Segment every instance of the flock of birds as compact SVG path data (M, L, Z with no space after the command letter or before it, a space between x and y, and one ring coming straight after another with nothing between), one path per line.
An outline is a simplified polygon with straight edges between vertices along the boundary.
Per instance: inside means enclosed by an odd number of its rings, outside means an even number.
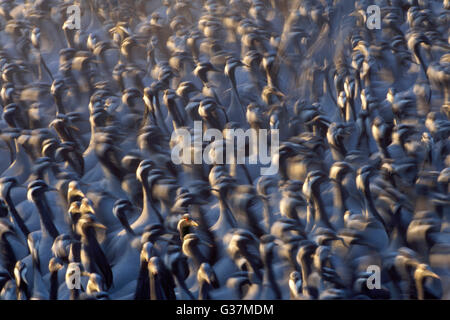
M10 299L450 299L450 52L449 47L450 1L421 0L85 0L1 0L0 5L0 156L0 298ZM280 146L271 160L279 166L278 174L261 177L259 164L175 164L171 161L172 131L181 128L192 130L194 121L201 121L204 128L231 129L279 130ZM380 6L381 29L368 29L368 5ZM74 28L67 9L74 4L80 8L80 29ZM381 285L370 289L371 265L379 268ZM80 269L81 285L69 287L65 280L72 277Z

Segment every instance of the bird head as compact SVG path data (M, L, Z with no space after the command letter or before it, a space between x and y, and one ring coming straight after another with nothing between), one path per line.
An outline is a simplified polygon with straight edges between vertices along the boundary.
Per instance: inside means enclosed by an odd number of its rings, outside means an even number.
M124 57L128 59L131 58L131 52L133 48L134 47L138 45L138 43L137 39L133 36L127 36L122 42L120 47L120 51Z
M274 101L283 101L286 97L284 94L274 87L269 85L265 86L261 94L262 99L268 106L272 105Z
M167 240L167 242L171 242L162 236L165 232L165 230L163 226L159 224L152 224L147 226L146 226L143 233L141 237L141 244L148 242L154 243L161 240L163 241Z
M0 218L4 218L8 216L9 212L8 208L5 202L1 198L0 200Z
M256 191L264 199L265 199L271 194L270 189L271 188L276 188L277 184L275 179L273 177L269 176L263 176L258 179Z
M202 200L195 194L190 192L187 188L181 187L179 188L178 188L175 200L172 211L175 212L183 213L187 212L189 206L197 204L198 205L207 204L207 202Z
M198 110L199 115L203 118L207 118L206 119L217 109L217 104L213 99L209 98L204 98L200 103Z
M93 214L87 213L81 216L77 223L76 227L77 233L83 237L84 237L88 236L89 232L93 231L95 235L98 242L104 241L103 240L105 235L106 229L104 225L97 221L97 220Z
M201 264L197 273L197 279L199 283L205 282L212 286L215 289L219 287L219 283L216 275L212 267L209 263L205 262Z
M50 187L42 180L35 180L31 182L30 182L28 186L27 198L29 201L33 201L33 202L41 198L45 193L45 192L52 191L58 191L54 188Z
M84 197L81 201L81 203L79 209L82 215L89 214L95 214L95 212L92 206L92 203L88 198Z
M368 165L366 165L358 169L357 173L356 182L358 189L364 192L369 186L369 179L375 174L375 170L372 166Z
M52 257L49 262L48 268L50 273L54 273L60 270L64 267L63 263L58 258Z
M123 103L129 105L127 106L132 106L133 104L133 100L141 98L141 92L136 88L132 87L124 90L122 96L122 101Z
M298 271L295 271L291 272L289 276L289 280L295 282L293 283L297 283L300 279L301 282L301 276L299 272Z
M317 192L316 193L320 191L320 184L326 181L327 180L327 176L322 172L318 170L314 170L309 172L304 183L302 187L302 191L305 196L309 199L311 199L314 193Z
M303 265L302 261L305 261L305 259L309 259L316 250L317 246L315 243L309 240L304 240L300 242L299 246L299 250L298 250L296 259L299 264L299 265Z
M58 161L64 161L67 157L68 154L77 150L75 142L67 141L62 143L61 143L57 149L56 148L55 156L55 160Z
M248 50L246 54L243 59L243 65L248 69L252 66L260 66L262 61L263 57L258 51L254 50Z
M113 208L113 213L116 218L120 221L123 226L128 225L128 220L126 216L127 211L128 212L132 212L133 211L135 207L134 206L129 200L125 199L119 199L114 203Z
M184 97L186 98L188 94L194 92L199 91L199 90L195 85L195 84L190 81L184 81L179 84L177 88L176 93L179 96Z
M145 159L140 162L138 167L136 171L136 177L142 184L147 182L147 180L149 173L154 167L154 162L148 159Z
M154 255L155 257L155 249L153 244L149 241L146 241L142 246L141 252L140 255L140 260L144 262L148 262Z
M168 105L172 103L173 103L177 96L175 91L172 89L168 89L164 90L164 94L163 96L164 102L167 106Z
M184 214L180 219L177 225L177 229L180 234L181 241L182 240L184 240L188 234L192 232L192 227L197 227L199 226L197 222L193 220L189 214Z
M394 131L398 138L402 143L411 135L415 133L414 127L412 125L406 124L400 124L395 127L395 131Z
M426 264L422 263L417 265L415 270L414 273L414 278L421 280L426 277L432 277L430 278L440 279L440 278L437 274L433 272L429 266Z
M72 243L72 239L70 235L66 234L59 234L55 239L51 248L51 250L54 256L62 261L68 261L70 250Z
M44 171L54 166L54 162L48 157L39 157L35 162L32 168L32 171L39 176L44 173Z
M105 289L103 278L98 274L96 273L90 273L89 278L86 289L86 293L91 294L97 293L105 291L104 289Z
M51 159L53 159L57 150L59 146L59 144L57 140L53 138L51 138L43 141L42 146L42 155Z
M23 284L28 285L28 281L26 277L26 276L28 269L25 263L20 260L18 260L15 265L14 272L14 277L16 282L16 286L20 288Z
M80 186L80 182L76 181L77 180L73 180L69 182L68 186L67 197L69 203L69 205L72 200L75 201L81 201L85 196L85 195L82 191Z
M211 188L212 192L220 197L221 197L225 196L228 191L229 190L235 186L235 179L234 179L226 173L220 173L220 171L211 170L209 177L209 179L211 184ZM217 167L220 167L216 165L213 169Z
M347 162L343 161L339 162L335 162L330 169L330 173L329 175L330 179L332 179L338 181L342 180L345 176L347 174L353 171L353 168Z
M244 66L244 62L243 64L239 59L237 59L232 56L228 56L230 57L227 57L225 66L224 71L224 72L226 76L231 78L235 76L234 75L236 68L243 66Z
M18 105L14 103L9 103L11 104L6 105L3 112L3 117L9 126L13 128L17 126L17 117L20 116L20 109Z
M164 266L163 262L162 261L159 257L155 256L152 256L148 261L148 269L151 274L155 276L163 272Z
M262 259L266 261L270 261L273 257L275 248L279 245L283 245L282 241L279 240L274 236L270 234L266 234L260 237L260 244L259 249Z
M203 62L198 62L196 67L193 72L194 74L195 75L200 78L203 82L208 82L206 74L207 74L207 72L211 71L220 73L221 71L216 68L211 62L205 61Z
M1 178L0 179L0 195L4 200L8 196L12 188L20 186L16 178L12 177L3 177Z

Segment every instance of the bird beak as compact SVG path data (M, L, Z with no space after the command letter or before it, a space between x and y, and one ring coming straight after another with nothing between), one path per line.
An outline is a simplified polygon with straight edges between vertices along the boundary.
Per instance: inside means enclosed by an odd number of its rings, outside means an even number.
M275 95L281 98L285 98L286 96L282 93L278 91L274 93L276 94Z
M279 129L279 120L276 121L272 124L271 129Z
M162 237L160 237L159 236L158 241L164 241L170 244L177 244L177 242L175 242L171 239L169 239Z
M191 220L191 225L197 227L199 226L198 223L193 220Z
M209 247L213 247L213 245L205 241L201 240L200 243L207 245Z
M92 213L96 213L95 212L91 205L87 204L83 205L82 206L83 211Z
M71 125L68 127L78 132L81 130L77 127L73 125Z
M96 222L98 223L92 223L91 226L97 228L104 230L108 229L106 228L107 227L103 225L103 224Z
M440 278L438 275L431 271L427 269L423 271L423 276L425 277L429 277L437 279L441 279Z
M220 71L217 67L213 66L211 69L211 71L215 72L222 73L222 71Z
M283 247L284 246L284 242L283 241L279 239L275 239L273 242L274 244L280 247Z
M29 285L29 284L26 278L27 269L25 266L21 272L21 277L24 282L28 285Z
M86 271L82 271L80 275L82 275L80 276L90 277L90 273Z

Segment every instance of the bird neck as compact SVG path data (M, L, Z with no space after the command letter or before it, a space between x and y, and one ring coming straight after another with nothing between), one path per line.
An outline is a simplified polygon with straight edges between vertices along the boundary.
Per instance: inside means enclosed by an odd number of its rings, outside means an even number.
M131 227L129 223L127 218L125 217L123 220L122 225L128 236L135 236L135 233Z
M64 30L64 34L66 39L68 48L75 48L75 43L73 37L74 37L74 33L73 31L68 29L69 28L65 28Z
M189 255L188 255L192 260L197 270L199 269L202 263L207 262L207 260L201 251L197 243L193 244L190 244L189 247Z
M313 200L315 213L315 217L316 225L325 225L327 228L334 229L331 225L328 219L327 213L326 213L322 198L318 192L313 191Z
M95 155L95 139L96 127L94 122L92 121L90 121L91 131L90 139L88 147L86 149L83 154L83 158L85 159L89 156L87 155L94 153Z
M330 144L332 155L334 160L337 161L341 161L344 159L347 152L343 144L340 141L335 144Z
M162 218L153 201L153 197L151 196L151 192L150 187L146 179L143 179L142 185L143 195L143 207L142 212L138 220L145 224L159 224L162 222Z
M156 93L153 98L154 98L154 109L152 109L156 111L156 119L158 119L158 124L161 129L166 133L170 133L169 129L168 129L166 124L164 120L165 119L161 111L160 103L159 98L159 94L157 91Z
M191 292L186 285L186 284L182 276L179 272L176 272L174 276L175 276L175 283L180 289L180 291L182 299L188 299L195 300L195 298Z
M334 188L333 187L334 195L334 206L338 209L339 213L343 216L346 210L347 210L345 202L344 193L343 187L340 179L333 179L332 181Z
M135 300L148 300L149 298L150 287L149 286L149 280L148 261L145 259L141 259L140 264L140 268L137 283L135 294Z
M69 262L81 263L81 240L80 236L78 235L77 234L77 238L80 238L73 241L70 247L69 260Z
M356 119L356 117L354 109L354 99L351 97L349 97L346 106L346 121L349 122Z
M89 248L93 250L94 253L97 249L101 250L100 245L97 240L96 236L96 232L94 228L88 227L90 228L86 229L81 239L84 244L89 246Z
M424 59L423 58L420 48L421 48L421 43L417 43L414 47L414 53L417 58L418 59L422 70L425 77L428 79L427 72L427 65Z
M38 210L39 216L40 216L41 228L43 234L42 237L51 236L54 240L59 234L59 233L54 224L52 220L52 214L48 205L46 202L45 195L42 195L43 199L34 199L34 202Z
M305 229L308 233L313 229L314 225L315 208L313 203L309 202L308 201L307 208L307 213L306 220L307 218Z
M5 201L8 206L9 210L11 214L11 217L18 226L27 239L30 232L26 225L25 224L22 218L18 213L12 200L10 193L10 189L9 189L5 197Z
M80 293L79 289L74 289L76 288L72 289L71 288L70 300L78 300L79 298Z
M267 69L266 74L267 84L268 86L277 88L276 82L276 78L275 75L272 75L272 72L268 70Z
M16 291L17 299L20 300L27 300L29 299L28 286L23 280L22 278L19 285L19 286L16 287Z
M199 284L198 300L208 300L211 298L209 294L211 287L206 281L202 280L201 280Z
M120 181L122 180L124 175L121 167L115 164L111 161L109 157L115 157L114 150L107 155L102 155L98 156L98 157L106 179L107 179L108 183L107 185L109 190L114 191L112 193L121 192L121 185Z
M37 295L38 298L41 293L40 291L39 293L39 289L43 287L41 286L44 286L42 276L40 269L40 265L39 260L32 259L33 261L33 296Z
M56 270L57 271L52 271L50 274L50 289L49 296L50 300L57 300L58 298L58 271Z
M274 292L277 300L281 298L281 293L277 283L273 268L272 259L266 258L265 257L264 266L263 285L265 284L269 285Z
M31 166L28 155L28 151L18 142L18 139L14 139L15 149L16 162L18 162L22 163L29 168L31 168Z
M190 233L191 233L190 227L189 225L185 225L180 228L180 237L182 241L186 235Z
M422 277L418 277L420 278L416 278L415 282L416 284L417 296L418 300L424 300L425 296L424 282L424 278Z
M173 120L173 125L175 130L180 127L184 126L184 123L179 111L175 100L171 99L170 98L167 102L167 108Z
M66 112L63 102L62 96L60 94L56 94L54 97L55 102L57 110L57 114L65 114Z
M237 222L227 203L226 197L224 196L220 196L219 199L219 203L220 215L219 220L222 221L227 224L228 228L236 228L237 226Z
M302 281L303 295L308 296L309 296L308 290L307 289L309 285L309 283L308 279L311 271L310 266L311 265L309 260L307 257L302 257L300 261L301 269Z
M365 211L367 220L368 219L375 218L380 221L385 228L386 228L385 222L384 221L378 212L375 206L371 193L369 184L367 184L364 189L364 200L366 209Z
M250 73L250 77L254 87L255 88L257 92L262 92L264 85L265 87L265 82L264 77L260 72L259 66L255 63L253 63L251 64Z
M158 281L157 277L159 276L154 274L149 270L148 269L149 279L150 299L151 300L158 300L163 299L163 291L160 285L160 281Z
M264 222L266 226L269 230L272 224L272 214L270 204L268 200L266 199L262 199L263 209Z

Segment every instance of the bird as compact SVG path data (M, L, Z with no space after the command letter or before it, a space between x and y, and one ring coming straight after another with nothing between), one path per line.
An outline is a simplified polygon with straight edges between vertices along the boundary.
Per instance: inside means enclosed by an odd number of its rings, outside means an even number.
M373 30L368 1L233 0L95 1L69 3L79 8L80 20L70 14L68 1L7 1L0 2L0 298L7 300L132 300L286 299L299 300L346 299L449 299L449 214L450 114L448 22L449 1L375 1L381 15L381 30Z
M205 262L201 264L197 273L197 280L199 284L199 288L198 299L201 300L206 300L211 299L210 290L217 289L221 286L220 285L213 269L208 263Z
M78 221L76 226L77 232L81 237L81 261L85 269L86 270L91 273L97 273L103 277L106 288L110 288L113 284L113 274L109 263L97 239L99 233L100 236L100 231L106 227L99 223L98 223L93 215L89 213L85 213Z

